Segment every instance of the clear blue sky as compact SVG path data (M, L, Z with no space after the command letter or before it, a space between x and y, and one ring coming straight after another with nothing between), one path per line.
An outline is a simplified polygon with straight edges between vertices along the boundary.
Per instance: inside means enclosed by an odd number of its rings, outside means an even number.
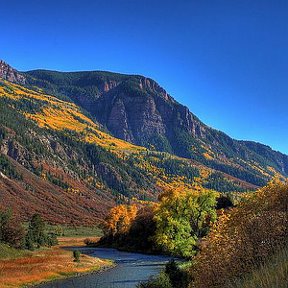
M78 70L105 70L144 75L155 79L177 100L186 105L205 123L238 139L253 140L267 144L273 148L288 154L288 0L282 0L126 0L10 0L0 0L0 57L19 70L27 70L42 68L67 71Z

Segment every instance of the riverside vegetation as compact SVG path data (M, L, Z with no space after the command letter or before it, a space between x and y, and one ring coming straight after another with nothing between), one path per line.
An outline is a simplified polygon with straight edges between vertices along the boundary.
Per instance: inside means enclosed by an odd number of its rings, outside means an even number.
M167 253L186 258L190 264L180 268L173 262L169 263L164 271L155 279L138 285L143 288L187 287L191 288L244 287L282 288L287 287L288 271L287 261L288 235L288 184L275 179L256 192L243 194L235 207L219 207L220 200L215 193L201 188L193 191L165 191L159 198L159 203L148 204L143 206L129 205L123 205L112 208L103 225L104 235L100 241L99 245L111 245L118 248L153 253Z

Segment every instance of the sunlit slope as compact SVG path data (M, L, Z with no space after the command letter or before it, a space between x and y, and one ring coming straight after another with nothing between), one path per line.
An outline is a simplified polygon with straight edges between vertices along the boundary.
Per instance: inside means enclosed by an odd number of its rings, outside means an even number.
M76 105L39 92L36 92L0 79L0 184L1 190L0 207L10 207L25 220L34 213L39 213L47 220L57 223L86 224L98 223L109 207L133 197L155 199L157 192L157 188L139 168L134 167L122 160L127 155L145 150L145 149L115 138L102 131L100 126L82 113Z
M79 136L84 141L91 143L95 143L103 147L113 150L136 151L145 150L145 148L138 146L132 144L116 138L100 130L98 125L82 113L79 108L73 103L60 100L55 97L30 90L22 86L5 81L0 88L0 97L8 97L14 100L29 103L27 106L31 108L31 112L23 112L26 118L36 121L40 128L49 128L55 130L65 130L65 129L77 132Z

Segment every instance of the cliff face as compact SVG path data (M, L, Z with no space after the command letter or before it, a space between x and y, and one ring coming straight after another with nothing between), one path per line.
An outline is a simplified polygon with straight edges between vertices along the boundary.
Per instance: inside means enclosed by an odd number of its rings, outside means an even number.
M152 143L157 138L167 139L169 144L171 145L175 136L175 130L182 129L194 137L204 137L205 131L205 126L185 107L179 104L163 89L154 81L140 76L138 79L132 79L120 84L115 88L103 94L95 101L93 106L90 108L90 112L97 117L101 123L105 125L115 136L137 144L146 146ZM161 140L157 140L159 145L157 148L161 150Z
M25 77L20 73L16 70L14 69L6 63L4 61L0 60L0 78L1 78L14 83L25 84Z

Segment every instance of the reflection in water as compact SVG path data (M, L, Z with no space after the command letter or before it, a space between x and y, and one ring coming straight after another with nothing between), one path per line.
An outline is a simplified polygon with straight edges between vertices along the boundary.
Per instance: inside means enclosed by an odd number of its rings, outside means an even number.
M164 256L145 255L136 253L122 252L115 249L101 248L81 248L81 253L96 257L113 260L117 265L116 267L100 273L93 273L68 279L55 281L47 284L38 285L37 288L111 288L130 288L135 287L139 282L147 280L151 277L159 273L164 266L171 258Z

